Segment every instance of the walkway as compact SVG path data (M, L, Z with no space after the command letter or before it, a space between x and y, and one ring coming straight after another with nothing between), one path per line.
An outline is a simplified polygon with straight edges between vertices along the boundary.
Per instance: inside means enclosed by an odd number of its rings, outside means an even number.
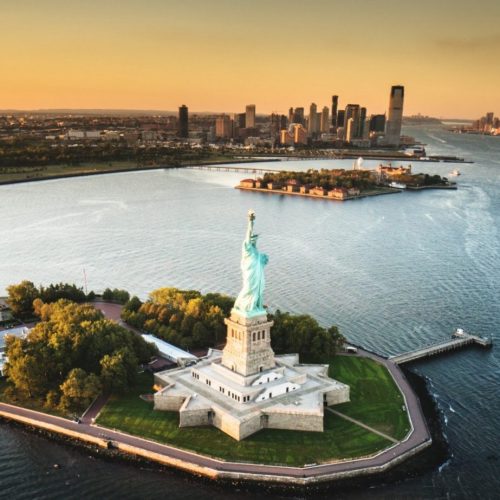
M346 415L331 408L325 408L330 412L365 429L382 437L394 443L398 443L398 441L392 437L367 425L360 421Z
M284 481L303 485L319 481L334 480L345 476L362 475L369 473L382 472L431 444L431 438L418 399L398 366L388 360L358 348L358 355L372 359L386 366L404 395L407 410L413 429L408 438L371 457L303 467L289 467L247 463L227 462L108 429L91 425L86 421L80 424L54 416L6 404L0 402L0 415L9 418L23 417L51 426L58 426L52 431L65 430L87 436L94 440L98 439L112 441L115 447L171 466L216 478L257 480L262 481Z

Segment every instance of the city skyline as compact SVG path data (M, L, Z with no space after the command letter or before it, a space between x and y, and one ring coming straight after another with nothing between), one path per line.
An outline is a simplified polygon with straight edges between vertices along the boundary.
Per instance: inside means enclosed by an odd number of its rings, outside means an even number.
M119 2L90 0L84 4L54 0L39 2L23 0L2 8L3 28L0 39L8 50L2 54L3 77L0 83L0 109L107 109L174 110L184 102L195 112L233 112L254 101L261 113L285 112L292 104L329 103L332 94L342 95L345 102L363 102L374 114L387 112L386 89L396 83L404 84L409 96L405 104L406 115L421 114L442 117L475 119L481 109L495 109L496 90L500 82L500 69L493 63L500 35L497 25L500 9L498 2L484 0L474 3L444 0L437 5L427 0L421 2L418 9L410 9L401 2L389 0L350 3L316 0L306 10L301 2L255 2L247 5L221 0L208 3L197 0L162 2L151 0L146 10L137 0ZM311 36L305 36L308 25L314 28Z

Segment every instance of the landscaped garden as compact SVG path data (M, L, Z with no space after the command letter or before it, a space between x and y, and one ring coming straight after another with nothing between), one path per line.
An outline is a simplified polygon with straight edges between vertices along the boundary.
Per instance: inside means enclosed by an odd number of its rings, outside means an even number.
M265 429L239 442L213 427L178 428L179 417L176 412L153 411L153 404L140 398L141 394L152 393L153 377L144 372L134 390L123 396L113 396L101 413L97 421L99 425L167 444L227 460L298 466L370 455L391 445L392 441L325 410L325 429L323 433ZM399 440L407 434L409 427L407 416L403 406L403 399L390 375L384 367L369 359L346 356L335 356L330 367L330 375L351 386L351 402L333 408Z

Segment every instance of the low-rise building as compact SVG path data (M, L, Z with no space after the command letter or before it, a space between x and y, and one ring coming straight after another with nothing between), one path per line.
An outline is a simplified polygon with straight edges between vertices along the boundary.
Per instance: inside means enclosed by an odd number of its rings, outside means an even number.
M325 196L326 189L317 186L309 190L309 194L317 196Z
M338 199L342 200L347 198L348 197L348 193L346 188L340 188L338 187L328 191L328 196L329 198Z
M147 342L155 345L158 349L159 354L166 359L173 362L177 364L183 365L188 364L191 362L195 362L199 359L192 354L161 339L153 335L149 334L143 334L142 338Z
M255 181L252 179L244 179L240 181L240 187L247 188L252 188L256 187L255 185Z

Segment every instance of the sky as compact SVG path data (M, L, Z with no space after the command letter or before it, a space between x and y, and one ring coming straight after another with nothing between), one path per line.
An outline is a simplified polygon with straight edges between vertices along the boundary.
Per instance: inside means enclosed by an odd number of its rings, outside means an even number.
M476 118L491 110L500 115L500 0L181 0L0 0L0 109L78 108L175 110L182 104L188 105L190 111L242 112L246 104L256 104L257 113L286 112L290 106L329 105L332 93L339 95L340 108L349 102L367 106L369 114L386 112L391 85L405 85L405 115L420 113L437 117Z

